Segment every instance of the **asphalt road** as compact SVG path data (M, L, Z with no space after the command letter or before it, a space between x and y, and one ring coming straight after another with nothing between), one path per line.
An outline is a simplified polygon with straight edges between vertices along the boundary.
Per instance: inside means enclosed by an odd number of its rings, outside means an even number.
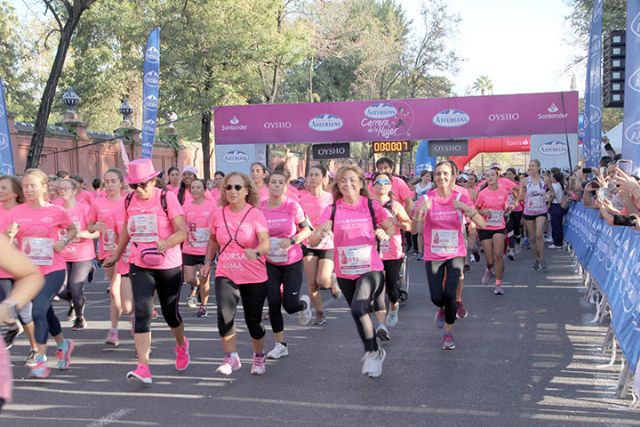
M46 380L25 379L27 368L22 365L27 348L22 336L11 351L14 364L14 404L7 405L0 418L0 426L97 426L116 425L139 426L259 426L303 425L360 426L467 425L479 426L562 425L640 425L640 413L625 410L629 400L616 400L613 390L617 377L617 367L606 367L607 358L598 351L606 326L589 324L595 310L584 302L579 278L574 275L567 252L548 250L549 272L532 272L529 251L523 252L515 262L507 261L503 296L494 296L492 287L480 285L481 268L475 263L468 274L463 299L471 315L455 325L456 350L441 350L441 333L433 323L435 309L429 300L423 263L410 260L409 303L401 309L399 325L391 329L392 340L385 345L387 355L382 376L376 380L360 375L362 348L345 300L333 301L328 294L324 295L329 322L322 327L298 325L296 317L285 315L285 329L291 355L281 360L268 362L266 375L259 377L249 375L251 353L248 333L241 318L238 341L243 368L228 378L214 373L223 355L215 323L215 309L210 307L210 318L200 319L183 304L181 308L190 342L192 363L184 373L174 370L174 345L163 319L155 320L152 366L154 385L144 388L128 384L124 374L136 365L133 341L122 321L121 346L115 350L102 344L108 327L108 297L103 280L88 286L87 331L72 332L70 322L64 322L64 333L78 342L70 370L56 371ZM266 337L268 350L274 345L270 329ZM66 311L63 305L55 306L62 320ZM55 359L51 346L50 361Z

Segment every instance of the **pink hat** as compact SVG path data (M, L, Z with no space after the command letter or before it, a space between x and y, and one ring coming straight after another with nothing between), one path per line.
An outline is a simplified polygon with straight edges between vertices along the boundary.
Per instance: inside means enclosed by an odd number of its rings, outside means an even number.
M136 184L146 182L158 176L161 172L156 172L153 165L152 160L146 158L144 159L139 159L131 161L128 165L127 170L127 175L125 179L128 184Z
M192 166L188 165L184 167L182 171L182 174L187 173L191 173L197 176L198 172L198 169Z

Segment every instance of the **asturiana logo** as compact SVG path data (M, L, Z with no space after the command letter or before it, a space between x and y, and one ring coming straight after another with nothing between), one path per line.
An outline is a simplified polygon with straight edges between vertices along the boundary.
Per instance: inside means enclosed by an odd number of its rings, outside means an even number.
M339 129L343 126L343 120L339 117L334 115L328 114L322 114L324 115L319 115L311 119L308 124L309 128L318 131L324 131L322 132L333 131Z
M245 162L249 160L249 157L247 153L237 150L233 150L235 151L228 152L224 154L222 158L225 162L233 164L241 163Z
M0 149L5 149L9 147L9 141L6 135L4 134L0 134Z
M547 109L547 113L542 113L538 114L538 120L560 119L565 119L569 116L567 115L569 114L560 112L560 109L554 104L556 103L552 103Z
M624 132L626 140L634 144L640 144L640 121L636 121L636 122L630 125Z
M389 118L395 116L397 113L397 109L393 105L385 103L380 103L374 104L366 108L364 113L366 117L377 119Z
M150 110L156 110L158 107L158 99L157 97L153 95L148 95L144 100L143 105L145 109Z
M156 87L159 85L159 81L160 77L158 73L154 71L150 71L144 75L144 83L152 87Z
M542 144L539 148L540 153L547 155L558 155L567 153L567 147L565 143L560 141L549 141Z
M637 68L629 77L628 82L628 86L633 90L637 92L640 92L640 68Z
M240 120L234 115L229 121L229 125L222 125L222 130L225 131L243 131L247 130L247 125L243 124L241 124Z
M154 120L150 119L142 122L142 131L147 134L151 133L151 134L155 133L155 129L156 123Z
M159 51L156 47L152 46L146 50L145 55L145 59L151 63L155 63L159 62L160 58L160 53Z
M470 118L468 114L461 110L449 109L450 110L445 110L438 113L433 117L433 123L438 126L443 127L457 127L465 125L470 122Z

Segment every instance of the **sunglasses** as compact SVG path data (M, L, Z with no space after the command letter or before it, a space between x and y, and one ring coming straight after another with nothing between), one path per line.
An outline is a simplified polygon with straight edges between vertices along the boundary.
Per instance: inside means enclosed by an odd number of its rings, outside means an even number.
M146 188L150 182L154 181L152 180L149 181L141 183L129 184L130 188L134 190L135 190L139 187L142 188Z
M228 184L225 186L225 190L227 191L231 191L233 189L239 192L244 186L239 184L231 185L232 184Z
M385 185L389 185L390 183L390 181L388 180L377 180L373 183L376 185L382 186Z

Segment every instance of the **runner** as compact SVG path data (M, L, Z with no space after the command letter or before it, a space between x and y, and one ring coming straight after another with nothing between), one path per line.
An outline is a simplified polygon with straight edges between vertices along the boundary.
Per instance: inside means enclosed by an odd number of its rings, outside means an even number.
M521 252L522 244L522 215L524 204L520 199L520 196L522 189L519 176L514 168L508 168L505 173L505 177L516 184L514 195L510 195L510 199L509 204L515 206L512 210L510 215L511 221L511 227L513 231L513 235L509 239L509 250L506 256L511 260L515 260L515 254L519 254Z
M179 294L182 283L181 255L180 246L187 234L182 208L173 192L155 188L156 178L160 172L155 172L151 159L138 159L129 163L126 181L134 192L127 195L124 202L126 227L122 227L118 245L114 253L104 261L104 267L111 267L119 260L131 239L130 273L135 309L135 342L138 359L137 368L127 374L128 381L152 384L152 376L149 367L149 357L151 346L151 334L150 329L153 304L153 293L157 290L164 318L171 330L176 342L176 353L175 368L181 372L188 367L190 361L188 340L184 335L184 326L179 311Z
M166 190L173 192L177 196L180 189L181 184L180 171L177 167L173 166L168 169L168 178L169 180L166 186Z
M203 318L208 316L207 306L210 292L209 275L203 275L201 269L204 262L207 244L209 240L211 219L217 207L214 202L205 200L205 185L203 180L193 180L191 184L191 192L193 199L186 202L183 207L188 232L182 250L184 281L192 287L192 292L187 301L187 305L192 308L198 307L197 318ZM198 299L195 292L199 292L200 300L200 305L198 306Z
M211 233L201 274L209 275L214 254L219 247L219 253L215 276L215 288L217 304L217 321L225 355L222 363L215 371L226 376L241 368L241 364L236 345L237 338L234 324L238 302L242 300L246 324L252 339L253 355L251 375L261 375L265 373L264 334L265 330L262 324L262 309L267 293L267 276L264 255L269 253L269 232L264 214L254 207L259 203L259 196L254 184L249 177L238 172L232 172L225 177L221 199L222 208L215 212L211 225Z
M463 234L464 216L468 217L479 227L485 227L484 218L474 209L470 207L471 201L467 196L454 189L455 177L458 171L454 163L449 161L441 161L436 166L435 175L436 189L430 191L421 202L412 221L412 232L416 233L419 228L423 226L425 241L424 245L427 277L432 301L438 308L435 320L438 328L444 328L442 348L446 350L455 349L455 344L452 332L456 317L456 292L464 266L466 253Z
M375 334L383 341L391 339L386 326L393 327L397 324L398 320L400 292L399 288L400 274L405 258L402 242L402 231L409 231L411 227L411 220L402 205L393 199L393 194L391 190L392 175L388 173L376 173L373 178L373 184L376 198L391 215L396 228L395 232L389 240L380 243L380 251L384 265L386 294L389 299L389 309L386 319L378 317L379 323ZM384 313L384 305L380 312Z
M111 168L105 172L103 179L106 196L95 200L89 212L88 225L88 231L101 233L98 243L98 260L103 264L105 259L112 255L117 247L118 237L124 223L124 180L122 170L115 168ZM129 276L128 252L126 259L119 262L124 262L121 271L115 266L108 267L102 266L105 274L110 283L110 313L111 327L105 340L106 345L119 346L118 324L122 314L133 315L133 298Z
M532 271L546 270L546 264L544 261L544 239L543 235L546 225L546 218L548 210L547 203L549 187L540 175L540 162L536 159L532 159L529 164L528 171L528 176L523 183L525 207L524 208L523 217L527 231L529 242L533 251L534 259Z
M270 247L266 264L268 278L267 283L267 296L269 307L269 318L276 342L274 348L268 354L269 359L278 359L289 354L284 334L284 322L282 314L282 307L289 314L298 313L299 323L306 326L312 318L310 298L306 295L300 296L300 290L303 278L303 254L299 243L307 238L311 232L307 219L300 205L292 199L287 197L287 177L282 170L277 169L269 175L268 186L270 193L269 199L260 203L260 208L266 219L269 231Z
M255 186L260 198L260 201L267 200L269 197L269 191L265 183L268 176L268 172L266 168L262 163L258 162L253 162L250 167L250 173L251 179Z
M60 197L63 201L63 207L74 223L77 231L76 237L63 249L61 253L66 263L67 274L66 279L66 287L58 294L60 298L69 301L72 305L70 309L70 317L73 309L75 313L72 330L77 331L83 330L88 326L84 316L84 310L86 299L84 293L84 287L93 267L93 261L96 257L93 239L99 237L99 233L92 233L87 230L87 222L89 215L90 206L75 199L79 188L77 181L70 179L64 179L59 182L58 189ZM61 229L61 238L65 231Z
M338 283L348 303L365 351L362 374L378 378L382 372L382 366L386 356L385 352L378 344L370 314L373 310L384 306L384 266L378 254L377 240L385 241L394 235L396 231L389 213L377 202L370 199L362 170L356 166L342 166L336 174L336 184L332 189L334 204L326 208L321 217L322 225L315 230L309 240L312 245L317 245L323 239L333 235L337 251L334 252L334 262Z
M37 265L45 278L44 286L33 300L32 316L34 320L36 341L38 349L35 365L31 367L29 377L44 378L49 377L50 369L47 365L47 338L50 333L57 344L57 367L61 370L67 369L71 363L71 356L75 348L75 342L64 338L59 320L52 307L52 301L63 285L66 273L66 264L61 252L76 236L77 230L69 215L60 206L52 205L45 201L48 177L40 169L27 169L22 181L25 203L14 208L9 213L9 235L17 228L15 236L18 246L33 264ZM64 230L66 234L59 233Z
M504 267L504 257L503 259L505 240L505 216L510 214L509 196L511 193L504 188L498 186L498 174L496 169L490 169L487 175L488 186L479 192L476 202L476 206L481 215L485 218L486 225L478 230L479 238L484 251L486 262L486 269L482 277L482 284L486 285L489 283L494 266L496 276L494 293L497 295L503 295L502 282Z
M177 195L178 200L182 206L183 205L192 199L191 190L191 184L197 177L198 172L196 168L192 166L184 166L182 173L182 178Z
M214 175L213 183L213 187L209 191L213 200L217 204L220 198L220 194L222 189L222 184L224 180L225 173L221 171L216 171Z
M563 174L561 172L557 172L552 175L552 187L553 198L551 202L549 211L550 215L550 223L551 221L553 243L547 247L551 249L563 248L563 219L565 212L561 205L565 191L565 182ZM615 167L614 169L614 177L615 175Z
M327 322L323 310L323 301L319 289L330 289L333 298L337 299L342 295L333 275L334 265L333 261L334 251L333 238L327 237L316 246L312 246L307 239L302 248L304 257L303 261L307 282L309 295L316 312L313 325L322 325ZM303 193L300 203L304 211L311 222L312 227L316 228L321 225L320 216L325 209L333 203L333 194L324 190L324 182L328 175L325 166L318 165L310 168L306 182L308 191Z
M387 157L381 157L375 163L377 172L380 173L384 172L392 174L393 177L391 190L395 196L396 200L402 204L405 208L406 212L412 212L413 208L413 193L406 183L400 178L393 175L395 164L393 160ZM372 185L368 190L372 191Z

